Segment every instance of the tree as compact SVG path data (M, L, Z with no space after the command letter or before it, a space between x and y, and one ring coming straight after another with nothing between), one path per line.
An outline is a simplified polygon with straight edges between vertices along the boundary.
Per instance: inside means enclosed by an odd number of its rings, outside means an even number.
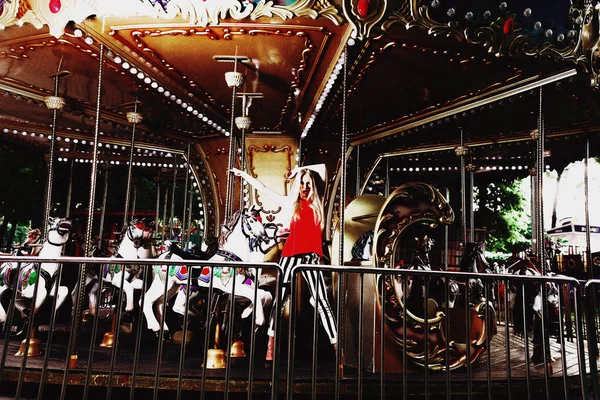
M512 244L523 242L531 237L531 228L527 214L524 209L525 201L521 188L522 182L514 181L512 182L503 182L485 183L478 187L476 202L479 206L475 213L475 219L477 226L485 227L488 232L486 246L489 251L508 252Z

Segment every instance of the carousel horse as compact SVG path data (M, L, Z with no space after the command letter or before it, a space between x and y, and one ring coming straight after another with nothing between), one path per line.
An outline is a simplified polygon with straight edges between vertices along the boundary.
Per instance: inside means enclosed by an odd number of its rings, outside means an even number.
M512 298L509 303L512 310L513 320L513 332L518 335L524 335L525 331L532 332L535 328L536 318L542 319L542 286L537 282L525 282L523 286L512 284L510 290L512 294ZM550 324L554 331L558 321L559 315L559 289L557 284L553 282L546 282L546 300L547 308L549 312ZM511 257L506 263L513 261L506 269L507 273L514 275L536 276L540 277L544 275L536 268L529 258L525 258L515 260ZM525 303L525 319L523 315L523 303ZM558 276L554 273L550 273L546 276Z
M237 211L223 228L223 232L219 239L219 247L209 261L261 262L265 252L261 251L261 244L265 240L265 233L260 216L260 209L253 207L242 211ZM239 272L235 274L234 268L226 267L203 267L196 272L192 267L192 276L200 287L208 288L212 284L213 288L224 293L231 294L235 289L235 295L250 301L250 305L242 312L242 318L248 317L254 310L257 325L264 325L264 314L263 307L271 302L271 293L257 288L257 304L254 304L255 282L258 272L253 269L238 268ZM186 301L198 295L198 291L184 286L187 282L190 270L185 266L180 265L168 267L159 265L154 267L152 284L144 296L144 314L148 323L148 328L157 333L160 329L160 325L153 311L153 304L164 296L165 285L167 285L167 298L177 293L173 309L177 314L185 315ZM173 247L171 251L162 254L158 259L192 259L179 251L177 247ZM163 321L163 330L169 332L168 326ZM234 290L232 278L236 276ZM159 306L159 317L162 310ZM189 298L187 293L190 289Z
M44 263L24 263L19 271L17 263L7 262L0 269L0 295L8 288L16 288L20 295L15 307L19 310L22 316L27 316L27 306L21 299L33 299L36 284L39 280L35 305L33 305L33 314L37 312L48 296L57 294L56 310L62 305L68 293L68 288L60 285L57 279L59 264L50 262ZM61 256L65 244L68 240L72 226L71 221L65 218L49 218L47 238L36 256L43 258L55 258ZM0 302L0 322L5 322L7 317L6 312ZM31 237L33 241L37 240L35 232Z
M426 235L422 237L416 237L413 258L412 262L406 265L402 262L398 267L405 269L428 271L437 270L442 270L439 268L432 268L429 255L432 250L434 244L434 240ZM407 295L406 297L407 307L413 310L424 310L425 288L425 278L421 276L413 276L407 282ZM445 306L445 294L446 278L432 278L429 282L429 299L435 300L436 304L441 306ZM449 287L447 308L453 308L457 297L459 293L459 287L455 280L450 279L448 282ZM402 289L401 285L395 285L396 294L399 298L403 298Z
M361 235L360 237L354 244L351 251L352 259L356 261L370 261L372 258L372 254L374 234L374 230L369 230Z
M86 292L88 292L90 314L94 315L96 310L99 293L99 279L101 278L105 282L110 284L118 289L121 289L121 282L123 279L123 285L122 289L125 295L126 304L125 311L130 313L134 308L134 298L133 300L134 289L141 289L142 285L142 280L137 276L141 273L139 267L131 265L122 265L118 263L110 263L101 265L100 270L89 268L86 273ZM154 221L148 222L144 219L139 220L134 218L126 228L118 248L111 258L113 259L124 258L130 259L145 258L152 258L152 248L150 244L150 239L154 229ZM73 300L75 301L78 290L78 286L76 286L72 293Z
M14 279L16 279L17 267L16 263L10 262L6 262L0 266L0 321L6 321L6 313L1 304L2 298L7 289L14 287ZM36 256L40 250L37 245L40 244L41 238L41 233L39 229L33 229L29 228L26 240L18 246L16 246L11 254L13 256Z
M494 273L492 268L486 259L484 253L484 241L479 242L468 242L465 247L460 264L460 271L464 272L480 274L485 273ZM476 304L485 299L485 287L481 279L468 279L466 293L467 299L464 301L468 301L471 304ZM491 283L490 294L491 300L494 301L495 297L494 283ZM462 300L460 302L462 305Z

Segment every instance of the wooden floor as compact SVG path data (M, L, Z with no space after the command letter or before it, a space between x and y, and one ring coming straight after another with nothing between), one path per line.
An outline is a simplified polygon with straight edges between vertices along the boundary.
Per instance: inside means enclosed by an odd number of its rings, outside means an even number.
M527 395L527 365L529 372L531 393L543 392L546 385L544 364L533 364L526 355L524 338L510 334L510 370L507 366L505 326L499 325L498 334L492 337L490 348L468 372L466 367L450 373L430 371L426 375L424 370L412 367L408 374L409 393L447 393L449 389L453 394L486 393L499 398L506 398L510 386L513 396ZM180 345L165 344L159 373L161 388L176 390L179 384L184 390L197 391L202 389L202 351L194 345L187 349L183 364L184 380L178 381L178 372ZM576 342L566 342L562 349L556 338L550 338L552 367L548 375L548 383L553 393L552 398L564 398L565 383L568 391L577 390L580 372ZM294 380L294 390L298 393L310 393L314 391L323 394L334 393L336 369L332 353L320 356L314 375L314 381L310 355L303 354L295 361ZM341 393L346 395L367 394L378 398L384 390L386 395L393 393L402 394L404 389L402 374L386 374L384 387L379 374L363 373L360 377L362 389L358 387L359 376L358 369L347 367L343 371ZM132 338L123 337L117 353L113 384L116 388L131 386L134 353ZM47 379L50 384L62 382L65 366L68 334L57 332L50 350ZM144 342L137 371L136 387L147 388L154 386L157 362L156 347L151 343ZM90 374L92 386L107 386L111 362L111 350L95 346ZM264 366L264 348L259 345L252 375L252 392L267 393L271 390L271 369ZM238 359L229 372L229 392L248 392L249 371L247 358ZM18 380L23 358L14 356L20 341L10 339L6 360L2 373L2 382ZM68 377L69 383L82 386L86 379L89 345L85 345L86 338L82 336L78 368L70 370ZM206 391L223 391L226 369L208 370L204 386ZM44 357L28 357L25 378L29 381L39 381ZM280 392L286 389L285 381L288 366L282 362L278 376ZM472 384L466 385L469 373ZM0 338L0 352L4 343ZM534 348L530 342L530 356ZM488 389L490 379L493 386Z

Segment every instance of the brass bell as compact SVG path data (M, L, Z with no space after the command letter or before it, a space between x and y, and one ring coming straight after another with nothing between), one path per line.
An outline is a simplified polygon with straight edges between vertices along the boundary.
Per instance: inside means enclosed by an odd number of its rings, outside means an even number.
M104 334L103 339L99 346L101 347L108 348L112 348L114 344L114 335L112 331L111 332L107 332Z
M183 331L178 331L173 334L173 343L176 344L181 345L183 341ZM192 342L194 341L194 333L188 330L186 334L186 345L188 345Z
M29 346L27 350L27 357L34 357L41 356L42 352L41 351L41 342L38 338L30 338ZM18 351L14 356L24 356L25 352L26 344L26 339L21 342L20 347Z
M206 368L209 369L221 369L226 368L225 351L221 349L209 349L207 353L207 357Z
M244 350L244 342L241 340L237 340L231 345L230 356L233 358L241 358L246 357L246 354Z

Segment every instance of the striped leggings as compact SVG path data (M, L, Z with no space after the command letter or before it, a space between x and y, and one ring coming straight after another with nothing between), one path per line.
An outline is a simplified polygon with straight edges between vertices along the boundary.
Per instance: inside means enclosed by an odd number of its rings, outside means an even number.
M316 294L318 289L318 306L319 318L329 338L331 344L337 344L337 329L335 320L327 295L325 283L322 271L301 271L310 291L311 297L310 301L313 307L317 307L316 302L317 295ZM316 253L309 253L288 257L282 257L280 261L283 271L283 286L281 294L281 306L276 306L272 309L268 332L268 336L274 336L274 323L277 312L281 312L286 302L290 295L290 285L291 271L294 266L301 264L319 264L320 258Z

